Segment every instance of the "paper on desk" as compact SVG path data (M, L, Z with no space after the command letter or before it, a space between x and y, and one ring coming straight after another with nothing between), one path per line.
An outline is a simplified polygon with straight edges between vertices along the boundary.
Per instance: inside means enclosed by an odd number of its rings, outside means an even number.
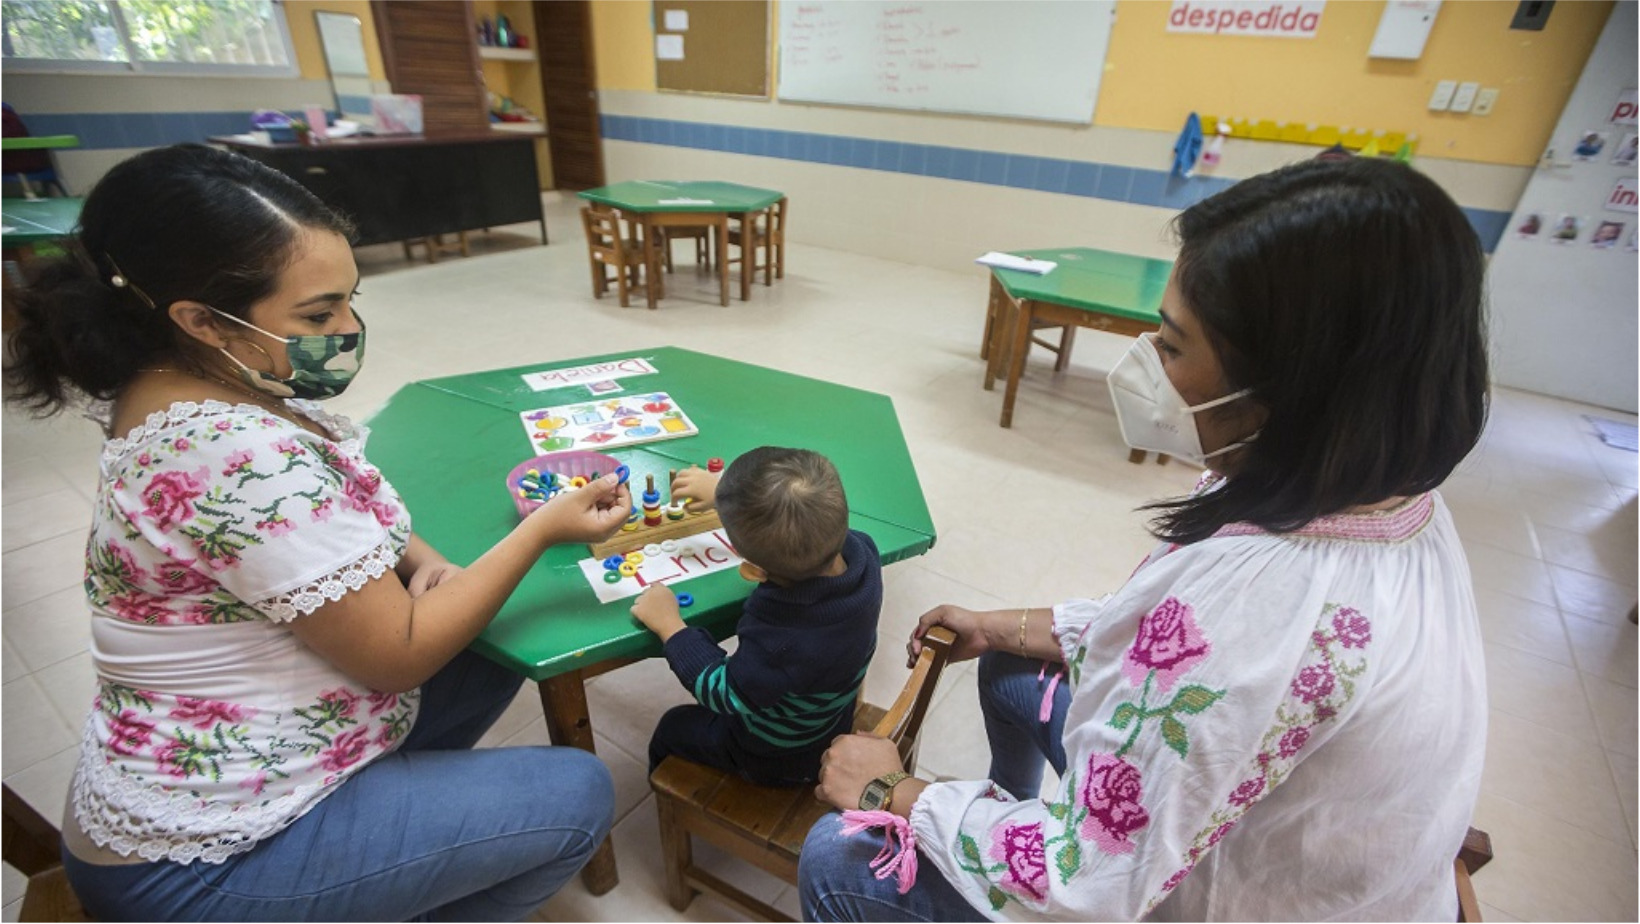
M984 265L1037 274L1046 274L1057 266L1057 262L1028 258L1006 253L991 251L977 258L975 262Z
M661 199L657 200L657 204L664 205L710 205L714 204L713 200L707 199L697 199L682 197L683 198Z
M578 562L578 567L602 604L638 595L651 584L662 583L673 584L737 566L743 561L729 544L725 533L720 529L679 538L674 552L643 558L635 575L616 582L607 582L604 577L606 569L601 559L587 558ZM624 537L630 533L616 533Z

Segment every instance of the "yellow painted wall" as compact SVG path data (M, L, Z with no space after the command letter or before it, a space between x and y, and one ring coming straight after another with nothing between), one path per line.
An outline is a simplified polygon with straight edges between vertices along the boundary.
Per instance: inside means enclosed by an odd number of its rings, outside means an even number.
M361 23L367 67L372 80L386 80L385 71L368 0L289 0L284 4L287 22L301 78L327 81L329 77L326 67L321 43L313 13L317 11L344 13L358 17Z
M596 86L601 89L652 91L656 90L653 29L650 0L600 0L591 4L595 62Z
M1418 134L1418 155L1508 165L1535 165L1612 7L1613 0L1558 3L1542 32L1508 30L1516 0L1466 0L1443 3L1421 59L1413 61L1370 59L1366 55L1385 5L1384 0L1334 0L1326 5L1316 39L1261 38L1168 33L1165 24L1172 5L1162 0L1119 0L1095 117L1095 125L1177 132L1188 113ZM597 81L601 89L653 91L655 87L651 3L634 0L600 0L592 5ZM1475 82L1501 90L1495 108L1489 116L1428 112L1427 101L1437 82L1444 79Z
M1442 3L1422 57L1414 62L1371 59L1366 56L1385 6L1384 2L1327 2L1315 40L1168 33L1165 26L1172 4L1160 2L1119 2L1095 117L1097 125L1177 131L1188 113L1418 133L1418 155L1502 164L1531 165L1539 159L1613 5L1610 1L1557 3L1543 32L1508 30L1518 4L1512 0L1472 0ZM1427 102L1438 80L1474 81L1501 90L1494 111L1488 116L1428 111Z

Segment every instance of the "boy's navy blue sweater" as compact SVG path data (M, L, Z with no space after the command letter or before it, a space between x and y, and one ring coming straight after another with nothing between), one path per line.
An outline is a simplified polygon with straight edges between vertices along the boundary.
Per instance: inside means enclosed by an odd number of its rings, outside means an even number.
M740 646L731 657L702 628L690 627L673 635L664 646L667 659L676 676L705 708L730 718L736 743L749 753L768 756L823 747L836 735L850 732L857 693L874 650L882 595L881 572L877 547L868 535L851 529L844 545L845 572L835 577L816 577L785 588L765 581L748 598L736 630Z

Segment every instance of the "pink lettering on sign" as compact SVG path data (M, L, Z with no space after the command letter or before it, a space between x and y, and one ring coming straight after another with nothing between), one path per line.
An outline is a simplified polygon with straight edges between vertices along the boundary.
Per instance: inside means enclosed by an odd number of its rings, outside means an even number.
M1632 87L1621 90L1619 98L1612 111L1609 121L1616 124L1635 125L1637 114L1640 114L1640 104L1637 104L1637 89Z
M1640 210L1640 189L1637 189L1635 178L1625 177L1617 181L1605 204L1607 210L1620 212L1635 213Z
M1167 32L1178 32L1296 38L1314 38L1318 32L1324 0L1288 0L1281 2L1266 0L1193 0L1174 0L1167 22Z

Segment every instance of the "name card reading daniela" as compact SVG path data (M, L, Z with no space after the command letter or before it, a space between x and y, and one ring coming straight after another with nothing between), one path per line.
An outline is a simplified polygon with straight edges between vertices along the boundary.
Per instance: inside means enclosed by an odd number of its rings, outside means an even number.
M575 385L585 385L596 382L603 382L628 376L657 373L656 369L643 358L634 358L596 363L576 367L541 371L524 374L522 378L533 390L540 391Z

